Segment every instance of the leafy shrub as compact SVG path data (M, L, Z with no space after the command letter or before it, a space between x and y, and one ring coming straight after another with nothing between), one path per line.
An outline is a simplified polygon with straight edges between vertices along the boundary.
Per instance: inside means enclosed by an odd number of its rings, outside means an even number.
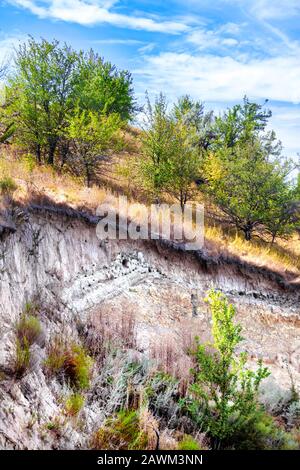
M192 436L184 434L183 438L178 444L178 450L201 450L199 444Z
M142 450L147 449L148 440L147 435L140 427L139 413L136 411L121 410L114 418L108 418L104 424L94 435L91 442L91 446L93 449L114 450Z
M213 340L212 344L201 344L198 340L195 353L196 365L192 372L194 381L189 390L189 397L182 403L197 425L205 427L212 438L214 447L219 448L223 445L221 441L225 441L246 424L258 408L257 399L258 387L263 379L270 374L260 361L256 373L246 368L247 355L241 352L237 357L234 350L242 340L240 324L234 324L235 307L229 304L225 296L219 292L210 290L207 300L210 304L212 315L212 334Z
M288 433L281 427L275 423L274 418L261 409L258 409L251 417L251 418L236 430L227 442L223 442L225 447L233 448L239 450L288 450L297 448L297 444L292 435Z
M75 393L75 394L70 395L66 401L66 405L65 406L67 414L71 416L76 416L82 408L84 405L85 400L83 396L79 393Z
M89 388L92 363L92 359L87 354L84 348L78 344L64 345L62 341L56 340L50 348L45 364L45 365L52 373L61 374L69 381L70 385L79 390Z
M290 403L286 412L285 415L287 427L290 428L295 427L299 429L300 427L300 401L295 401L291 403Z

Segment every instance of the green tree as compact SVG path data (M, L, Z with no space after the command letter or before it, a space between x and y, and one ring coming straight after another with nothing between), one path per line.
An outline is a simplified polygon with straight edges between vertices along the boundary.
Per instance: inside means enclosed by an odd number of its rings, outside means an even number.
M279 155L282 147L280 142L276 140L276 136L274 131L265 132L269 120L272 116L272 112L264 107L267 101L262 105L251 101L245 96L242 104L238 104L229 109L222 115L216 118L214 126L213 136L210 147L213 150L218 150L226 148L234 148L234 146L256 141L259 137L268 154Z
M165 175L164 182L164 191L172 196L179 202L183 210L185 204L195 196L197 191L196 181L199 177L200 173L200 161L198 139L195 128L184 120L179 118L176 122L173 128L173 138L174 151L170 153L169 159L163 162L162 168Z
M206 152L210 146L215 136L214 123L214 115L213 111L205 112L204 104L198 101L194 101L189 95L184 95L178 99L177 103L173 105L172 115L175 120L184 123L187 128L193 133L194 137L193 145L198 148L200 156L201 155Z
M120 129L122 123L118 114L111 114L107 116L90 111L82 111L78 108L71 116L68 123L68 137L71 139L72 153L70 164L78 175L84 174L86 183L89 188L94 177L99 164L107 154L114 144L114 139L118 130Z
M8 83L6 90L6 114L15 121L17 141L34 152L38 161L53 164L55 159L55 155L59 152L63 164L70 151L70 144L67 129L70 115L78 108L82 111L97 113L102 116L118 115L122 121L132 118L136 108L134 99L131 74L126 71L119 71L114 65L105 61L92 51L86 54L81 51L77 52L66 44L61 45L56 39L51 42L44 39L37 41L30 37L27 42L23 43L16 52L14 72Z
M11 119L7 121L6 112L6 108L5 103L2 96L1 96L0 115L0 143L4 143L13 135L15 128L14 124ZM8 66L7 64L3 62L0 66L0 80L4 80L7 70ZM1 88L1 95L3 90Z
M96 112L107 115L112 114L119 114L121 119L125 121L132 119L137 108L134 96L132 75L127 70L118 70L115 65L105 61L97 54L92 49L89 52L80 56L79 69L79 74L76 87L76 93L78 97L78 104L81 109Z
M270 234L271 238L271 244L274 244L276 238L289 238L295 231L299 222L300 205L297 199L295 188L290 185L282 184L273 204L271 205L265 225L266 232Z
M44 39L37 41L30 37L26 43L21 44L16 53L14 76L11 78L8 90L8 101L12 102L12 110L17 116L16 120L20 141L34 147L37 160L42 162L42 149L46 146L47 158L47 163L53 164L56 149L61 135L66 125L66 116L74 105L74 88L77 77L77 64L80 56L66 44L61 46L57 40L50 42Z
M234 306L228 302L225 296L219 292L211 290L206 299L210 306L212 315L212 342L207 344L201 344L197 338L197 346L194 354L196 365L192 372L194 381L189 390L189 397L183 402L192 417L201 428L207 430L212 439L215 448L221 448L223 442L235 434L249 422L258 409L257 398L257 392L261 381L269 375L267 368L263 367L261 362L258 363L258 369L254 372L246 367L247 357L245 353L237 353L236 349L243 339L241 335L241 326L233 321L236 311Z
M182 209L188 200L192 198L196 191L195 183L200 173L200 163L199 142L196 125L202 114L202 108L195 106L185 97L180 101L168 112L165 95L161 94L156 99L153 107L147 96L147 125L142 137L142 146L144 159L140 163L143 181L148 189L152 189L157 198L162 193L169 194L180 202Z
M210 153L206 160L204 169L207 182L206 191L217 206L225 216L226 221L232 223L243 232L246 240L251 240L254 232L259 233L263 232L268 224L271 228L271 214L275 215L280 210L283 198L289 194L289 185L287 177L291 170L291 164L288 160L284 162L279 158L270 158L260 140L236 145L234 149L226 147L214 153Z
M150 101L148 95L146 96L147 102L147 107L146 118L141 140L142 142L142 148L143 158L140 163L142 183L148 190L153 192L157 198L165 186L166 178L166 163L176 151L176 142L174 142L174 125L167 111L167 106L166 97L161 93L156 99L153 106Z

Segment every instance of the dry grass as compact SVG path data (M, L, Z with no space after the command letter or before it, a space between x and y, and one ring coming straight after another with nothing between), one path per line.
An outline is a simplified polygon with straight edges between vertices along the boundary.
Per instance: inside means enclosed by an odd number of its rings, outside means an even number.
M13 199L24 204L34 196L46 196L56 203L63 203L75 209L88 209L95 213L97 207L105 201L112 207L118 210L118 196L123 190L123 194L134 196L145 202L143 194L139 194L128 186L127 180L116 172L117 165L113 165L108 175L104 179L102 186L85 187L82 179L74 177L68 174L56 172L53 168L45 165L41 166L36 164L30 156L22 154L17 148L1 145L0 150L0 174L2 178L12 178L17 186ZM294 277L300 275L300 245L299 238L296 234L288 241L279 240L273 247L261 240L245 241L242 235L233 230L226 230L218 224L214 224L209 220L205 228L205 246L208 251L216 255L223 253L240 259L258 266L264 267L280 273L290 275ZM128 152L122 156L117 157L118 162L135 157ZM130 216L134 219L138 215L139 209L135 208ZM120 216L124 215L121 209Z
M129 312L127 313L117 312L112 309L108 311L97 310L92 313L91 318L91 323L87 331L84 332L83 337L86 348L87 348L92 356L97 358L97 363L101 365L111 350L116 348L125 350L130 349L134 350L137 348L136 337L136 324L134 314Z
M205 228L205 236L206 244L218 253L225 253L236 256L241 259L255 265L268 268L278 272L284 273L289 272L297 276L300 274L300 243L296 234L289 241L277 240L276 244L272 246L260 239L255 239L250 242L245 241L242 235L236 231L225 231L221 226L213 225L207 225Z
M155 363L155 369L169 376L176 377L179 381L179 393L184 396L191 378L190 371L193 366L193 359L189 353L193 348L195 341L194 339L196 332L193 333L193 338L191 331L187 331L183 326L181 333L177 338L167 333L155 338L150 345L149 357Z
M6 149L2 147L0 150L0 173L2 177L9 177L13 179L17 185L17 189L14 194L14 200L24 203L34 195L46 195L57 203L65 203L74 208L79 208L87 207L94 211L105 199L113 204L115 197L112 192L95 186L88 188L84 186L82 179L74 177L68 174L56 172L53 168L46 165L41 166L36 164L30 156L19 156L17 151L13 148Z

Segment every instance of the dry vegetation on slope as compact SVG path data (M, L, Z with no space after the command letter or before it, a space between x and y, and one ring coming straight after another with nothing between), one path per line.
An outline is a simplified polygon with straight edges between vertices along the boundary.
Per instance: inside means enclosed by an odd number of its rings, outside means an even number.
M118 208L118 195L125 194L131 202L141 201L146 204L149 202L143 193L133 190L129 184L130 179L120 174L119 165L126 166L128 161L138 158L135 137L128 133L126 146L127 150L115 155L111 162L104 166L99 177L99 185L94 185L90 188L84 186L82 179L73 176L68 172L57 171L51 166L37 165L32 158L13 146L2 145L1 149L0 170L2 179L8 177L13 179L17 186L14 196L15 202L26 203L33 199L42 201L46 196L55 203L66 205L79 210L84 210L95 214L97 207L106 200L112 207ZM205 250L213 257L218 258L220 254L226 257L232 257L256 266L269 269L282 275L291 282L297 282L300 275L300 248L299 235L295 233L293 237L286 241L279 238L273 246L263 240L257 239L247 242L237 230L227 228L205 213Z

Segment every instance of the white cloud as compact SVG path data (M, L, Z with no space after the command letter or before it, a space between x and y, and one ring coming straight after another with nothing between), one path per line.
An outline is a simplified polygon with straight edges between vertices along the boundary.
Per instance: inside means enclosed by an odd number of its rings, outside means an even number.
M143 54L152 52L155 49L156 45L155 43L149 43L144 46L139 48L139 52Z
M296 156L296 154L300 152L299 136L300 134L300 107L276 107L276 105L271 107L273 114L271 123L271 127L275 130L278 136L282 140L284 147L284 153L289 156Z
M2 35L4 34L0 35L0 65L5 64L3 63L9 62L13 54L14 48L18 46L20 42L24 40L26 38L22 35Z
M140 45L144 44L144 41L132 39L113 38L109 38L107 39L102 39L89 41L90 44L95 44L119 45L127 45L131 46Z
M300 64L298 56L284 56L262 59L253 59L246 62L232 57L221 57L207 54L199 56L186 53L164 52L156 56L150 55L144 57L144 66L135 72L141 82L145 82L144 86L150 88L156 92L162 90L168 90L176 95L188 92L202 100L214 102L230 102L238 100L246 94L252 98L259 99L267 98L277 101L300 103Z
M49 18L86 25L92 25L104 23L110 24L116 26L132 29L173 34L178 34L187 31L188 27L185 23L177 21L157 20L143 16L133 16L115 12L110 9L119 2L111 0L14 0L9 0L12 4L27 9L41 18Z
M246 26L246 23L237 24L237 23L230 22L222 25L219 29L219 31L225 33L233 35L237 35L241 32L243 27Z
M278 136L283 142L285 155L294 156L300 151L299 137L300 133L300 107L296 104L300 104L300 62L297 54L256 59L216 56L209 54L198 54L166 52L158 55L144 55L144 62L140 68L134 72L140 97L146 88L152 96L161 91L166 92L171 101L184 94L188 93L195 98L204 101L215 110L221 110L234 103L239 102L245 94L251 99L261 101L269 98L271 109L275 111L271 123ZM286 102L285 106L278 107L278 102Z
M265 20L280 19L289 18L300 14L300 5L299 0L251 0L250 5L251 11L259 18ZM249 2L245 2L249 4Z
M215 31L211 30L207 30L203 29L197 29L193 31L187 35L187 41L195 45L199 50L203 50L208 49L235 46L239 44L239 42L236 38L228 37L224 37L223 31L217 30Z
M241 7L245 12L250 13L260 20L274 20L290 18L299 15L300 11L300 5L299 0L216 0L216 3L220 5L225 4L229 4Z

